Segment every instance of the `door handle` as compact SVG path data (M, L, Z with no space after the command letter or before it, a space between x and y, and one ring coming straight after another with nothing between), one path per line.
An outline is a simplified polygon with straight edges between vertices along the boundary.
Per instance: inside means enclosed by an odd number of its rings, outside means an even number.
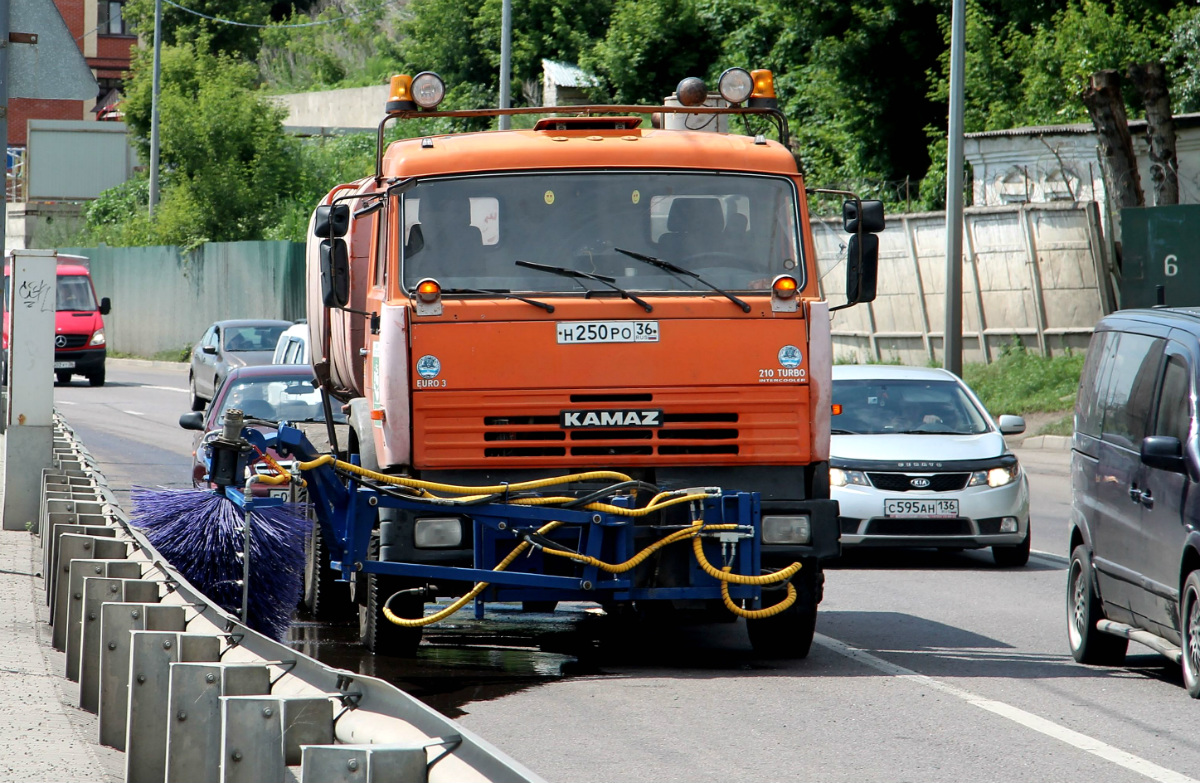
M1143 494L1138 488L1136 484L1130 486L1128 493L1131 500L1135 502L1141 502L1142 500Z
M1142 491L1140 494L1140 503L1146 508L1153 508L1154 503L1154 499L1150 491Z

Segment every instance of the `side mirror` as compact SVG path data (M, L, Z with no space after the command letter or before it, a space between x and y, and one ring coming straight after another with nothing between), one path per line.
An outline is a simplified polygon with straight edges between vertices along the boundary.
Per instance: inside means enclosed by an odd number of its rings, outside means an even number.
M847 276L846 287L847 305L871 302L876 298L879 241L877 235L868 233L862 235L854 234L850 237L847 248L846 265Z
M201 347L201 351L206 354L213 355L217 354L217 347L209 344L206 344Z
M883 231L885 227L884 206L881 200L862 200L861 202L847 201L843 203L843 218L844 230L848 233L859 233L858 202L862 207L862 229L864 233L878 233Z
M1178 438L1167 436L1150 436L1143 439L1141 447L1141 462L1149 467L1179 473L1186 473L1187 469L1182 446Z
M184 429L200 431L204 431L204 413L199 411L182 414L179 419L179 426Z
M101 315L108 315L111 309L111 301L107 296L101 299L99 307L99 311Z
M349 227L350 211L348 206L344 203L320 206L315 210L314 237L325 239L344 236L347 232Z
M1026 429L1026 424L1023 417L1014 415L1000 415L998 423L1001 434L1018 434L1023 433Z
M350 293L350 277L347 246L343 239L322 240L320 247L320 274L323 303L326 307L337 308L345 307L349 303Z

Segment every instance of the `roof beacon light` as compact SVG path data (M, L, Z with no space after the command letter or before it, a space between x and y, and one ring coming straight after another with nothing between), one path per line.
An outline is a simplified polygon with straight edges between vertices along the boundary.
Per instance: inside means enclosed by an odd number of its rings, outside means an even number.
M730 104L740 104L746 101L752 93L754 86L754 79L748 71L742 68L735 67L728 69L721 74L718 84L718 90L722 97Z
M789 275L780 275L772 282L772 312L798 312L798 284L797 279Z
M681 105L689 107L702 106L708 98L707 88L703 80L697 77L687 77L679 82L676 89L676 97Z
M416 304L415 311L417 315L441 315L443 311L441 296L441 286L435 279L425 278L418 283L416 289Z
M412 100L423 109L431 110L436 108L445 97L445 85L440 76L430 71L425 71L417 74L412 80L411 85Z
M391 77L389 97L385 107L387 113L416 110L417 106L413 99L412 88L412 78L404 73Z
M758 69L751 72L754 84L753 91L748 102L748 106L754 108L778 108L774 86L773 74L770 70Z

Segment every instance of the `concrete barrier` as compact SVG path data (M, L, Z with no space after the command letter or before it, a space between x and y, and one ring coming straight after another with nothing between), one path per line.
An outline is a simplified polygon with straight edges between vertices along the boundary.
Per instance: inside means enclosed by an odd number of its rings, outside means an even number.
M124 751L126 783L188 781L281 783L299 778L306 783L344 780L537 783L542 779L480 738L384 681L329 667L252 630L197 591L157 553L120 508L101 471L62 418L54 416L54 466L43 473L40 524L47 601L52 607L53 636L68 653L66 673L78 675L80 708L99 713L99 742ZM436 766L426 763L430 753L440 758Z

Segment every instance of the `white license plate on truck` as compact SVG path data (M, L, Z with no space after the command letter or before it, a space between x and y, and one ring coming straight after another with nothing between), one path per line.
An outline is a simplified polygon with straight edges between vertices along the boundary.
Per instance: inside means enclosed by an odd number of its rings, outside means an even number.
M922 499L918 500L900 499L887 499L884 508L885 516L892 517L919 517L923 518L938 517L959 517L959 501L955 499Z
M75 369L75 361L58 361L53 363L53 369L57 370L68 369Z
M591 322L556 322L557 343L562 344L613 343L654 342L659 341L659 327L657 321L595 321Z

